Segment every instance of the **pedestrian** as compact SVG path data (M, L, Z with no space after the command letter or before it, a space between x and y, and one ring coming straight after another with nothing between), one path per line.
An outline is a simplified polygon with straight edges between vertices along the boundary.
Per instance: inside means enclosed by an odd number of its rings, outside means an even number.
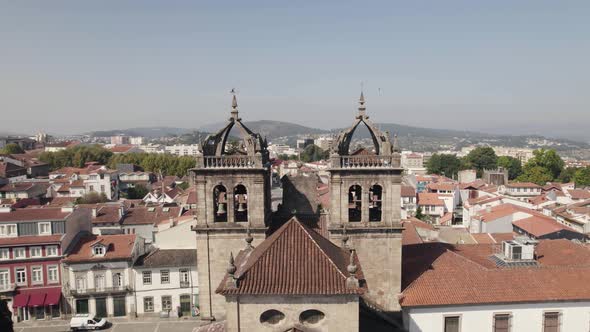
M5 332L14 332L13 327L12 316L12 312L9 310L8 305L6 300L0 300L0 331Z

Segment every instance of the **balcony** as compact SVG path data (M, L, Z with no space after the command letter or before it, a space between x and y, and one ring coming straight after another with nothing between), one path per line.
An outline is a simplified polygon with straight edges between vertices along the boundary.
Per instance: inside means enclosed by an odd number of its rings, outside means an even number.
M181 281L180 283L180 287L183 288L189 288L190 286L190 282L186 281Z
M360 156L343 156L339 158L340 160L339 164L340 168L349 169L370 169L377 168L375 169L392 168L399 168L399 162L396 162L395 157L393 156L367 155L362 155Z
M127 293L132 291L131 287L127 286L120 287L108 287L96 288L74 289L70 289L71 296L85 296L94 295L92 296L101 295L118 294L123 293Z
M10 283L12 284L0 284L0 293L6 293L13 292L15 291L17 286L15 283Z
M231 155L225 155L223 156L207 156L197 157L197 165L203 168L216 169L239 168L241 169L246 168L262 168L262 161L260 156L253 156Z

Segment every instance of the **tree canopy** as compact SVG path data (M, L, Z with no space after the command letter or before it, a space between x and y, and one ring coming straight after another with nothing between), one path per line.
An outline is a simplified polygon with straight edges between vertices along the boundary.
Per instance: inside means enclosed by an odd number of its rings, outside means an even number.
M498 167L502 167L508 170L508 175L510 180L516 179L516 178L522 174L522 166L520 160L516 158L508 156L499 156L497 160L497 165Z
M22 148L22 147L17 144L13 143L8 143L4 148L0 150L0 154L20 154L25 152Z
M44 152L40 154L39 159L44 162L48 163L52 169L56 169L64 167L84 167L87 162L96 162L100 164L107 164L113 155L111 151L105 149L98 145L85 145L66 149L55 152Z
M301 161L306 162L313 162L326 159L329 157L329 151L326 151L322 149L314 144L312 144L305 147L305 148L301 153L300 155Z
M76 204L90 204L103 203L108 201L108 199L105 193L91 192L89 192L83 196L76 199Z
M458 171L462 169L462 163L461 159L454 155L450 154L433 154L428 161L426 166L429 174L436 174L443 175L449 177L453 177L457 175Z
M529 160L523 167L523 172L517 179L520 181L532 182L541 185L545 184L547 182L557 180L564 169L564 163L560 156L556 152L555 150L550 150L541 149L533 151L534 157Z
M497 166L497 160L498 158L493 148L491 147L477 147L468 154L465 158L465 165L470 168L476 169L477 175L481 177L484 169L495 169Z
M579 187L583 187L590 186L590 166L585 167L577 169L573 176L572 180L574 181L576 186Z

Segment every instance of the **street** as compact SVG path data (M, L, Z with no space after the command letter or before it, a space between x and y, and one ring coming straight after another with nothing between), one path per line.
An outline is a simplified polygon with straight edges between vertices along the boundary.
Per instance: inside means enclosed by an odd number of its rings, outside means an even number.
M190 332L203 323L197 320L175 321L157 320L146 320L144 321L139 320L135 321L125 321L111 322L112 325L105 329L99 331L116 332L185 332ZM25 324L14 324L14 332L64 332L69 331L69 322L65 321L59 321L57 322L45 322L33 325Z

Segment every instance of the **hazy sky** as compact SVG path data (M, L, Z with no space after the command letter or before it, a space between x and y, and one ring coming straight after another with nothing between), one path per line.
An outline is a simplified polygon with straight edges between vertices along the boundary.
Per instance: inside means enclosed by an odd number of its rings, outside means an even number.
M497 1L321 1L210 1L18 1L0 0L0 131L77 133L91 130L151 126L197 127L229 117L230 89L236 87L242 117L247 120L267 119L290 121L321 128L339 127L351 123L362 80L364 83L368 112L375 121L439 128L465 129L504 133L536 133L544 135L585 137L590 140L590 62L590 1Z

